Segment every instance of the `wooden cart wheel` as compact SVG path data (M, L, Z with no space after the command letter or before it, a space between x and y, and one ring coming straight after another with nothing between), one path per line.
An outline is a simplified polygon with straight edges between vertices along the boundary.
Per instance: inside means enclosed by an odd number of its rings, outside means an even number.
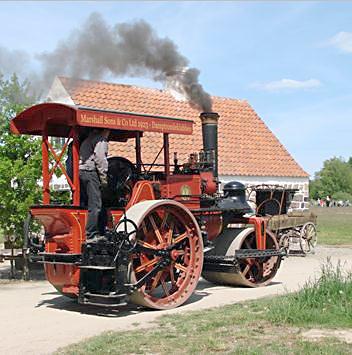
M315 224L311 222L308 222L302 226L300 233L300 239L299 237L300 245L301 249L304 254L309 254L313 253L317 243L317 233Z
M203 242L197 222L191 213L182 204L172 201L158 200L160 201L145 201L132 206L126 213L127 218L133 220L138 227L136 235L137 243L142 246L154 249L165 249L171 246L176 246L170 253L170 264L162 268L158 273L139 289L130 296L130 302L155 309L167 309L174 308L184 303L192 294L198 282L203 265ZM150 271L162 258L142 252L132 254L129 270L130 283L135 283Z
M290 236L286 233L285 233L280 237L279 242L279 247L284 249L288 255L289 252L290 242Z
M280 258L276 256L258 259L254 258L241 259L239 262L239 273L210 272L209 271L203 272L202 276L207 280L215 283L231 285L237 285L251 287L258 287L268 285L276 274L280 264ZM230 256L234 255L236 250L241 249L257 249L255 232L253 228L246 228L242 230L238 229L229 229L224 232L224 234L216 239L215 255L221 255ZM266 235L267 236L266 245L266 249L279 249L278 243L274 234L267 230Z

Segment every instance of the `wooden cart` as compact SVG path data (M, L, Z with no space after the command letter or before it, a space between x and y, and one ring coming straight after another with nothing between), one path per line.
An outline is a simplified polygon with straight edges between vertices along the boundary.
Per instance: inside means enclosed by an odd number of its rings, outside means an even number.
M268 217L268 227L276 236L280 247L284 247L290 254L299 252L306 254L314 253L314 250L317 244L317 231L316 227L317 221L317 216L309 210L301 210L289 212L288 209L289 204L292 199L296 189L288 189L284 187L276 185L256 185L247 187L248 198L251 203L255 206L256 214Z
M317 216L313 213L309 211L294 211L286 214L271 216L268 221L268 226L276 235L280 246L288 250L289 253L299 249L294 245L299 246L300 250L303 254L308 254L313 253L317 243L317 232L316 228Z

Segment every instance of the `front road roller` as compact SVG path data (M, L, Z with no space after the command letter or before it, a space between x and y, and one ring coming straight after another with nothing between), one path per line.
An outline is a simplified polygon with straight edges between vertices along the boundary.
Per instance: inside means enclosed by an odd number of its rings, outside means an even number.
M247 228L228 228L214 240L214 247L205 257L205 263L202 275L207 281L217 284L236 286L257 287L264 286L270 283L275 276L280 265L282 254L279 250L279 247L275 237L270 231L266 231L266 246L265 250L257 250L256 236L254 228L251 227Z

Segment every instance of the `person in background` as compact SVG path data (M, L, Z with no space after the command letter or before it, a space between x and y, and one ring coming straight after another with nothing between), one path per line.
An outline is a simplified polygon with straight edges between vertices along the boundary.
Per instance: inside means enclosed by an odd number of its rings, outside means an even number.
M86 225L86 238L87 242L96 242L104 238L98 234L102 233L105 228L100 227L98 222L101 222L102 200L102 189L106 187L108 182L107 180L108 164L107 156L108 152L108 144L107 140L111 130L105 129L93 129L82 143L80 147L79 174L80 180L81 202L81 207L88 207L88 219Z
M330 207L331 199L329 194L326 198L326 207Z

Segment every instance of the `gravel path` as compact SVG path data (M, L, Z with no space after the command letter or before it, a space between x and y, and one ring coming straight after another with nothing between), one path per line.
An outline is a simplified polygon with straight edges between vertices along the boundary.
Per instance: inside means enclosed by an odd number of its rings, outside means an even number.
M196 292L184 306L168 311L149 311L131 306L122 308L116 311L105 312L101 309L87 306L80 306L73 301L58 294L50 284L45 281L0 283L1 344L0 349L0 354L49 354L58 348L108 330L125 330L149 326L159 316L163 314L171 314L223 305L258 298L269 295L275 295L298 289L306 280L318 274L321 264L329 256L334 264L340 259L345 269L352 269L352 248L338 248L318 247L317 254L307 257L291 257L283 261L282 265L273 283L267 287L254 289L222 287L213 285L203 280L199 282Z

